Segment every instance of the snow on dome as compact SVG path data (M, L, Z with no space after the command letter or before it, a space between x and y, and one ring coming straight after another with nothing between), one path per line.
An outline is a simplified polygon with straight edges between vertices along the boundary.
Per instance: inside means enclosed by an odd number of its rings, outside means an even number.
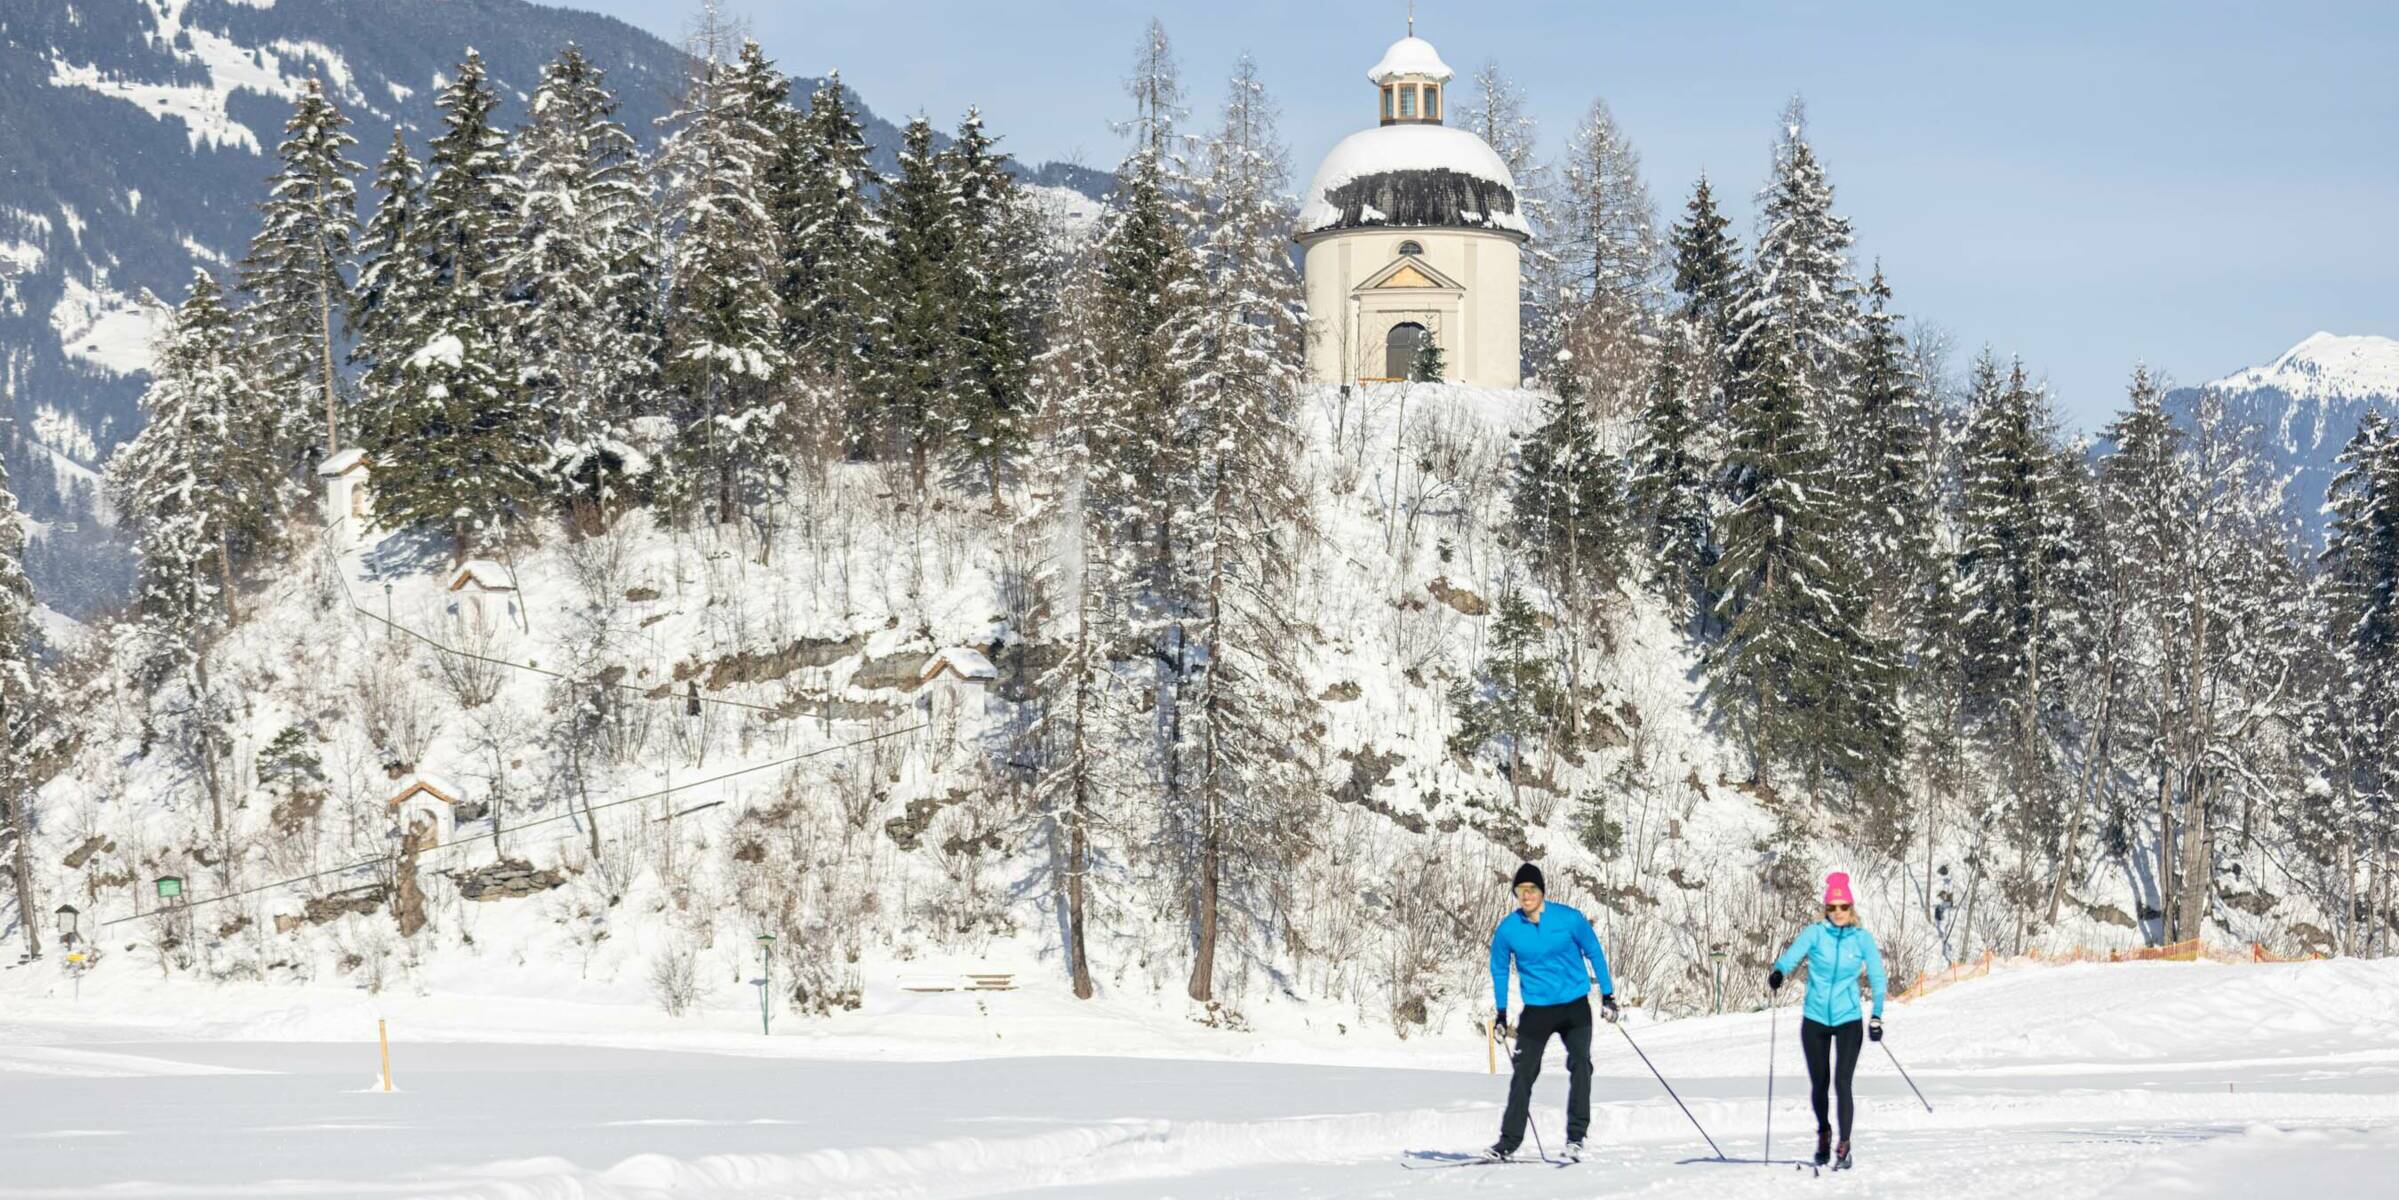
M1530 235L1519 208L1512 173L1495 151L1477 135L1461 128L1430 124L1392 124L1365 129L1345 137L1323 160L1303 197L1298 229L1301 234L1370 225L1485 228Z
M1381 59L1369 72L1368 79L1379 86L1389 79L1400 76L1428 77L1436 81L1446 81L1454 75L1430 43L1411 34L1392 44Z

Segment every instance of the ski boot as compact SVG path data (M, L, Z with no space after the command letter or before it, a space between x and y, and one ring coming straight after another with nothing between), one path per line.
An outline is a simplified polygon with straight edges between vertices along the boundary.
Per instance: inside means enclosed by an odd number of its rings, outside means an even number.
M1480 1151L1480 1157L1483 1162L1502 1163L1513 1161L1514 1150L1504 1149L1497 1143Z
M1850 1169L1852 1165L1850 1143L1846 1140L1839 1143L1835 1151L1833 1169L1837 1171Z
M1578 1139L1567 1142L1561 1151L1561 1158L1565 1161L1571 1163L1578 1163L1583 1160L1585 1152L1584 1142Z
M1828 1128L1819 1128L1814 1155L1814 1164L1820 1168L1828 1164L1832 1158L1832 1131Z

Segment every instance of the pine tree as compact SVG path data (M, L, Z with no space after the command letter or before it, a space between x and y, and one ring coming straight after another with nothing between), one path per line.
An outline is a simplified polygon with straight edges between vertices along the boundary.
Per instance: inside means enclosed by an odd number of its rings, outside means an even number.
M689 478L713 491L715 519L729 522L784 476L789 460L783 406L773 385L787 369L776 290L784 254L765 199L764 176L774 146L775 108L786 85L754 43L746 43L737 63L704 62L659 157L667 198L666 222L673 248L668 267L667 379L678 395L684 434L680 454Z
M1739 338L1745 281L1738 242L1728 231L1730 222L1717 208L1708 179L1703 174L1696 184L1682 221L1670 227L1669 238L1673 289L1678 299L1676 314L1699 328L1712 365L1711 379L1719 383L1730 377L1733 350Z
M873 176L862 128L836 71L811 95L806 115L782 127L773 179L774 218L784 252L778 292L786 341L800 366L850 392L863 377L867 321L872 311L877 237L865 190ZM869 439L864 407L855 411L849 438L853 450L862 450Z
M355 175L363 168L345 156L357 140L346 132L350 120L324 95L320 82L311 78L287 121L277 155L280 165L270 182L263 223L242 265L241 288L253 299L245 315L284 409L274 431L277 454L296 473L339 447L339 390L335 364L335 319L351 303L344 271L357 231ZM324 422L321 443L310 430L320 414Z
M956 233L951 274L958 291L954 301L961 375L953 396L952 443L959 466L997 498L1001 466L1022 450L1030 374L1039 325L1031 317L1038 247L1047 232L1019 194L1005 157L984 129L979 111L969 110L944 161L956 199Z
M144 430L111 457L108 482L121 518L135 534L143 562L138 607L178 634L203 628L220 606L226 623L239 620L236 585L242 568L275 543L296 490L267 435L279 426L285 411L275 404L212 275L195 270L188 297L176 311L143 401Z
M1804 134L1804 118L1796 101L1786 110L1772 177L1764 192L1754 277L1738 312L1740 373L1734 380L1721 478L1732 503L1715 524L1719 555L1710 575L1713 609L1726 634L1709 658L1709 694L1744 726L1755 762L1804 761L1812 789L1830 773L1861 792L1888 792L1898 750L1894 665L1890 648L1867 633L1863 578L1841 528L1830 420L1846 407L1847 374L1856 326L1847 267L1848 225L1832 211L1832 194Z
M884 182L877 220L887 234L879 268L878 309L872 335L873 392L877 406L878 441L884 450L907 460L918 495L924 493L932 463L943 453L952 416L962 410L967 355L960 334L963 285L960 276L961 201L941 153L935 150L930 122L919 116L904 129L898 175Z
M639 465L629 424L655 407L657 342L650 294L658 267L648 236L648 200L636 143L615 117L616 99L605 87L603 73L572 44L546 67L531 99L531 122L518 134L517 189L521 205L504 274L514 316L508 339L518 363L517 383L540 420L549 455L543 467L550 491L605 506L618 499L628 467Z
M1543 401L1542 422L1525 434L1518 449L1511 490L1514 524L1532 562L1560 597L1584 612L1615 586L1624 568L1625 532L1622 465L1606 451L1579 380L1568 378Z
M359 244L359 264L348 316L354 339L349 358L363 365L360 440L378 444L403 381L402 364L425 341L421 324L430 309L432 282L430 255L422 236L423 170L408 148L404 132L395 130L390 148L378 167L373 186L380 200Z
M406 243L424 254L424 278L411 289L414 310L394 315L410 338L378 348L389 357L377 365L388 383L373 450L378 517L388 526L436 529L451 534L453 556L461 560L526 514L542 490L541 470L548 456L538 415L527 406L507 342L503 306L518 203L504 138L491 122L498 102L479 56L471 51L436 100L444 125L430 145L430 167L421 206L405 226Z
M1208 170L1200 185L1203 219L1194 287L1193 319L1173 349L1189 374L1183 418L1190 430L1184 475L1171 486L1183 511L1175 554L1189 622L1175 642L1185 682L1179 701L1187 785L1176 791L1166 816L1184 852L1196 945L1188 995L1212 1001L1226 909L1242 915L1234 929L1257 928L1271 919L1271 893L1309 787L1304 745L1312 705L1295 655L1300 631L1292 618L1297 544L1306 520L1296 471L1304 316L1300 285L1284 240L1293 219L1283 200L1289 180L1272 109L1252 61L1244 55L1232 76L1222 124L1207 146Z
M1870 624L1886 635L1911 641L1932 571L1931 531L1934 523L1932 416L1906 345L1897 328L1898 315L1887 311L1891 293L1878 266L1866 291L1871 303L1855 358L1854 397L1848 434L1838 440L1844 448L1842 494L1849 499L1851 532L1858 545L1861 568L1870 588Z
M1700 421L1706 373L1699 325L1678 317L1665 323L1641 415L1641 428L1629 465L1627 505L1641 532L1636 540L1650 563L1648 582L1671 603L1689 606L1695 632L1705 617L1705 579L1712 555L1709 502L1715 465L1707 458Z
M1487 747L1497 748L1501 772L1514 787L1521 778L1526 757L1571 704L1571 693L1558 678L1543 641L1540 612L1514 587L1499 595L1489 651L1471 678L1457 681L1451 688L1450 700L1457 724L1448 741L1451 753L1471 757Z
M2323 689L2323 736L2311 740L2331 782L2321 818L2340 884L2333 892L2342 952L2369 953L2380 937L2379 921L2360 932L2358 914L2375 910L2390 840L2394 794L2399 788L2399 644L2399 436L2380 412L2368 411L2339 455L2325 505L2331 520L2318 583L2320 622L2330 661Z

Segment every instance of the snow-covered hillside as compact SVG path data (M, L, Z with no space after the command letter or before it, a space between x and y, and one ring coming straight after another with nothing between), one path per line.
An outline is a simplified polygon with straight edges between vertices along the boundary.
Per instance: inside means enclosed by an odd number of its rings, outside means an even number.
M2236 392L2273 388L2294 400L2318 403L2383 399L2399 396L2399 340L2378 336L2343 336L2319 331L2302 340L2268 365L2241 370L2205 385L2210 388Z
M193 998L131 973L95 976L81 998L0 971L0 1115L16 1137L1 1195L432 1195L491 1198L982 1196L1517 1196L1784 1197L1794 1188L1974 1197L2242 1196L2293 1190L2324 1200L2382 1195L2399 1161L2399 1098L2388 1066L2399 1054L2399 969L2384 961L2271 966L2166 963L2014 968L1890 1009L1889 1057L1873 1046L1859 1068L1855 1171L1813 1179L1797 1163L1810 1121L1790 1008L1660 1022L1643 1013L1596 1042L1592 1157L1577 1167L1462 1165L1495 1128L1505 1088L1471 1031L1403 1043L1303 1010L1242 1036L1102 1001L1098 1014L1052 991L922 994L875 988L846 1032L780 1025L767 1037L736 996L681 1022L625 1006L238 985ZM1556 1149L1564 1068L1554 1051L1536 1094L1534 1127ZM381 1092L376 1021L389 1030L394 1092ZM1635 1042L1675 1086L1692 1120L1667 1097L1633 1049ZM1920 1106L1895 1066L1903 1063L1931 1107Z

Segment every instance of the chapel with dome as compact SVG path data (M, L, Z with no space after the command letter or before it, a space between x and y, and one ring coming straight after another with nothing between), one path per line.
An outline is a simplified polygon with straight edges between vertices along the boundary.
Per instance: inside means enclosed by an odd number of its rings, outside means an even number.
M1520 385L1519 285L1522 249L1530 237L1509 168L1491 146L1473 132L1443 124L1452 72L1431 44L1413 34L1393 43L1367 76L1375 88L1380 123L1346 137L1324 158L1303 195L1295 239L1301 245L1308 324L1307 370L1313 382L1336 385L1404 378L1426 339L1440 347L1447 379L1483 387L1512 388Z

